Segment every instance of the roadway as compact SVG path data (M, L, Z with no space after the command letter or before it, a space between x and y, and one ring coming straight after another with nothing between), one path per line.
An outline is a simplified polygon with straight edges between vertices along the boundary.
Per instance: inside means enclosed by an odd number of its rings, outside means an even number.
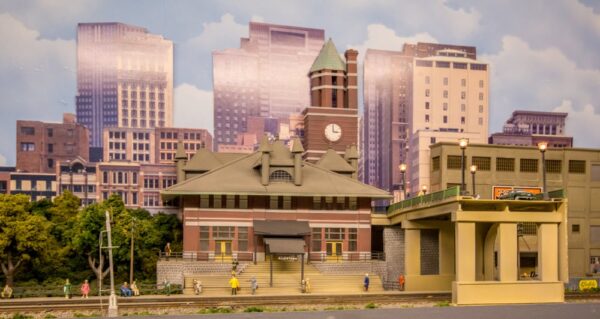
M507 318L516 319L558 319L571 318L575 319L600 318L600 303L593 303L556 304L540 305L541 304L527 305L481 306L445 307L417 308L379 309L328 311L283 312L263 313L247 313L204 315L168 316L169 318L182 319L194 318L211 319L251 319L260 318L269 319L273 318L300 319L429 319L434 318L455 319L503 319ZM132 317L136 318L148 318L146 317Z

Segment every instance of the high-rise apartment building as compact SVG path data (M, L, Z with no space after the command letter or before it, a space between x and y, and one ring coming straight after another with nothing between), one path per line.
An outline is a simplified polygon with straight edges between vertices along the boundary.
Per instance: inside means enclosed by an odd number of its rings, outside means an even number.
M55 173L55 166L58 161L70 161L78 158L88 160L89 156L88 130L83 125L76 123L74 114L67 113L63 115L63 123L51 123L36 121L25 121L21 120L17 121L16 144L16 165L16 169L21 172L40 173Z
M237 134L249 132L248 117L260 117L277 119L279 125L287 125L291 114L299 114L309 105L310 101L308 74L309 70L324 42L324 30L251 22L249 26L249 37L241 39L240 48L213 52L214 124L215 146L222 144L236 144Z
M476 60L476 47L426 43L404 44L403 50L398 52L391 51L367 50L364 66L364 127L361 140L363 156L363 180L371 185L390 190L406 187L414 192L421 188L420 175L423 168L428 166L428 156L418 155L419 150L428 151L428 145L437 140L455 139L464 135L474 139L474 142L485 143L488 130L488 98L489 86L488 65ZM402 186L402 175L397 167L402 163L408 164L407 173ZM419 138L419 132L424 132Z
M552 112L526 111L518 110L513 112L511 117L504 124L502 132L492 134L489 139L489 144L507 145L534 146L541 142L547 142L549 147L556 148L573 147L573 137L565 135L565 124L568 113Z
M76 103L77 121L90 129L90 144L95 158L102 153L97 150L102 147L103 131L104 127L123 127L140 128L171 127L173 122L173 45L171 41L150 33L144 28L118 23L79 23L77 31L77 90Z

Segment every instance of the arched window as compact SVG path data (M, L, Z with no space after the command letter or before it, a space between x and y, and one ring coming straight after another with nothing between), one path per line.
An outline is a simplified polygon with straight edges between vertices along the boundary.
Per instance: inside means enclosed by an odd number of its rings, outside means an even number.
M272 172L269 179L272 182L292 182L292 176L287 172L283 170L277 170L273 172Z

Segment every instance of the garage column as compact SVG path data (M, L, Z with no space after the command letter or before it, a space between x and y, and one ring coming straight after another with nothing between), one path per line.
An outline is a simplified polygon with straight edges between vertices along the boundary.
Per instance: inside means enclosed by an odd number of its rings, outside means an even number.
M558 281L558 226L555 224L540 224L537 229L538 233L538 270L541 281Z
M516 281L518 280L517 243L517 223L500 223L497 232L499 246L498 249L498 261L499 281Z
M471 222L457 222L455 227L456 227L455 235L456 241L456 282L472 282L476 281L476 273L475 268L476 264L475 260L476 254L475 247L476 249L475 223Z

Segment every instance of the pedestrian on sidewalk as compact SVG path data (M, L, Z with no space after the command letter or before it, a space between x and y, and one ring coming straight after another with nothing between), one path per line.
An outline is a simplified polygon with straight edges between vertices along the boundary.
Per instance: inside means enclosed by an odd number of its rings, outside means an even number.
M258 288L258 284L257 281L255 277L252 277L250 281L251 287L251 292L253 296Z
M364 288L365 292L368 292L370 281L368 272L367 274L366 272L363 283L364 284Z
M231 279L229 280L229 284L232 290L232 295L237 295L237 291L238 291L240 287L239 285L239 281L235 275L232 275Z
M400 274L398 279L399 285L399 290L403 291L404 290L405 280L405 276L402 274Z
M66 279L66 281L63 287L63 291L65 295L65 299L70 299L71 297L71 286L72 286L69 280L70 279Z
M80 289L81 290L82 298L86 298L85 299L89 298L90 286L87 279L86 279L82 285Z
M1 297L4 298L8 299L12 298L13 290L10 286L11 285L6 284L1 293Z
M202 282L195 279L193 281L193 286L194 292L197 296L198 295L202 292Z

